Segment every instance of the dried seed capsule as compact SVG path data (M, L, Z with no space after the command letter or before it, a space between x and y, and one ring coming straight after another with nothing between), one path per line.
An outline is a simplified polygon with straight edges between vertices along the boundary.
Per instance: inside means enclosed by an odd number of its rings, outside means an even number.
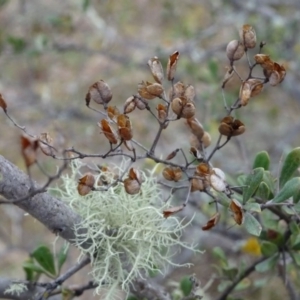
M211 137L209 133L208 132L204 132L204 134L201 140L205 148L208 148L206 147L210 146L211 142Z
M233 61L241 59L244 54L245 50L244 51L244 46L240 41L236 40L232 40L232 41L228 43L226 50L226 52L227 56L230 61Z
M170 54L169 60L167 66L167 79L170 81L172 81L174 78L176 70L177 64L179 57L179 53L180 52L176 51L171 55Z
M171 107L174 113L178 116L180 116L182 112L183 106L182 100L180 98L176 98L174 99L173 99L171 103Z
M162 85L158 83L154 83L149 85L146 87L148 93L156 97L159 97L163 92L164 91Z
M161 63L157 57L155 55L155 57L150 59L148 62L148 64L149 66L153 77L156 82L161 84L164 78L163 68L162 67Z
M136 104L135 100L133 96L129 97L125 102L124 107L124 114L127 114L131 112L136 108Z
M187 98L188 101L193 101L195 97L196 93L195 95L195 90L193 86L192 85L188 85L185 90L184 93L184 95L183 96Z
M256 45L256 33L254 29L251 25L245 24L240 31L240 37L243 43L246 48L254 48Z
M186 119L188 119L194 117L196 109L195 108L194 104L190 102L188 102L187 104L186 102L186 106L185 104L182 110L181 116Z
M193 133L200 141L204 134L204 130L203 127L199 121L194 117L192 118L187 119L187 123L190 128L192 133Z
M110 88L108 84L102 80L99 81L95 83L90 87L86 96L86 102L87 106L88 106L91 100L92 100L99 104L104 104L104 105L111 101L112 97L112 93Z

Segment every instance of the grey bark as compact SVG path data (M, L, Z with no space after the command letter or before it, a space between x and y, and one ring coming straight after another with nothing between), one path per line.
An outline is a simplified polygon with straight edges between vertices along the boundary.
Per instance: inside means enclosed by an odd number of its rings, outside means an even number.
M20 294L21 295L11 294L5 293L5 290L9 288L10 285L14 283L14 280L6 278L1 278L0 276L0 299L4 299L21 300L27 300L34 299L35 295L40 293L44 291L44 288L33 286L27 286L28 290ZM56 295L51 297L50 296L49 300L61 300L61 295Z
M46 192L36 195L26 200L20 202L16 202L15 205L19 207L41 222L43 224L51 231L59 234L63 238L71 243L75 239L74 230L74 224L80 221L80 217L65 204L60 200L52 196ZM30 193L31 184L29 176L23 172L13 164L0 155L0 194L9 201L14 201L22 198ZM36 182L33 182L33 187L36 189L40 188Z

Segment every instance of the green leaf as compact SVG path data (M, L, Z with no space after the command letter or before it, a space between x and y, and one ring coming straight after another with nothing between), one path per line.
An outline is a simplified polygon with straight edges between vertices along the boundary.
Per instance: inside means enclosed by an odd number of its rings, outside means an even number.
M293 233L290 238L290 244L292 249L295 250L300 250L300 237L299 233Z
M22 265L23 269L25 270L29 270L33 272L40 273L45 273L45 270L39 266L35 264L35 263L31 261L33 260L27 260L29 261L25 261Z
M255 202L247 202L244 206L243 208L247 211L257 212L259 213L261 212L261 208L260 204L259 204Z
M222 248L221 248L217 246L218 247L214 247L212 251L212 252L214 256L215 257L219 259L224 262L227 262L227 259L225 253Z
M125 300L140 300L134 296L130 296Z
M281 207L282 211L290 215L295 215L296 213L296 211L287 205L285 205Z
M295 211L298 213L300 213L300 202L299 202L295 204L294 207Z
M293 220L289 223L289 226L292 233L296 234L300 233L300 229L298 224Z
M53 255L50 250L47 246L39 246L31 255L31 257L33 257L45 271L52 275L56 275L56 274Z
M57 261L58 273L60 273L61 269L67 258L69 247L69 243L68 245L67 243L63 245L60 250L57 256Z
M225 277L230 280L234 280L238 273L238 269L235 267L224 267L223 269L222 267L222 272Z
M269 154L265 151L262 151L258 153L257 154L254 161L253 165L253 169L259 168L263 168L265 170L269 170L270 160Z
M212 59L208 61L208 67L212 77L212 79L217 80L218 78L218 69L219 65L216 60Z
M284 161L281 171L279 181L279 186L280 188L284 186L293 176L295 172L298 168L300 165L300 147L293 149L287 156Z
M257 221L255 217L249 213L246 212L245 216L244 225L246 229L248 232L249 233L256 236L260 236L260 235L262 228L261 224Z
M277 251L278 253L278 248L275 244L268 241L262 241L261 244L261 251L264 256L271 256L275 254Z
M237 291L241 291L246 289L250 287L252 283L250 279L248 278L244 278L243 280L238 283L234 290ZM242 300L242 298L235 298L235 300L239 300L238 299ZM225 299L227 300L227 298Z
M137 297L133 296L129 296L126 300L139 300Z
M223 280L222 280L220 284L218 286L218 290L219 292L223 292L226 288L232 284L232 283L231 281Z
M90 0L83 0L83 1L82 5L83 11L86 11L90 5Z
M285 184L279 192L272 201L272 202L277 203L283 202L293 196L299 190L300 186L300 177L294 177L285 183Z
M35 280L34 279L34 273L37 271L35 270L31 267L33 265L34 266L33 260L30 258L28 259L24 262L23 262L22 266L24 271L26 275L26 280L31 281Z
M293 251L291 252L290 253L290 254L298 267L300 267L300 253L299 251L295 252L297 251Z
M260 183L255 195L265 202L268 200L269 200L270 190L267 184L264 181Z
M237 178L237 181L238 185L242 186L245 185L246 179L247 179L247 175L243 174L241 176L240 174Z
M8 36L7 39L8 43L12 46L15 53L19 53L23 52L23 51L26 47L26 41L22 38L14 36Z
M275 187L275 180L271 173L269 172L271 171L264 171L263 180L264 183L266 183L269 189L269 193L268 200L272 199L274 197Z
M295 193L293 196L293 201L294 203L298 203L300 199L300 189L296 192Z
M277 263L279 258L279 254L275 254L274 256L270 257L262 262L255 266L256 271L259 272L265 272L273 269Z
M243 204L245 204L253 195L257 189L263 178L264 170L263 168L257 168L252 171L251 174L248 175L245 183L246 187L244 187L243 192Z
M180 287L184 295L184 296L188 296L190 293L192 289L192 284L191 280L187 277L183 277L180 282Z

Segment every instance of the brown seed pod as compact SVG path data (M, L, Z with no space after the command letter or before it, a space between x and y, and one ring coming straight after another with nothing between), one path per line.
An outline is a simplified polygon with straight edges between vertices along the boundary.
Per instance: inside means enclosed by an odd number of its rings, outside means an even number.
M253 79L248 79L247 82L250 83L251 93L250 97L251 96L252 97L256 96L261 93L262 89L263 91L263 86L264 86L261 80L257 79L255 79L251 78Z
M210 175L209 179L210 185L215 191L220 192L224 192L226 189L226 184L224 180L214 172L214 173Z
M138 172L138 170L134 168L130 168L128 175L128 176L130 179L138 181L141 185L142 182L142 176L140 172L139 170Z
M224 76L224 78L222 82L222 88L224 88L227 83L231 80L234 74L234 73L233 67L226 67L226 71L227 70Z
M204 184L202 179L198 178L193 178L191 181L191 192L199 191L203 191L205 189Z
M189 127L192 133L200 140L201 140L204 134L204 130L202 125L197 118L194 117L192 118L187 119L187 124Z
M182 210L183 210L186 205L184 204L182 204L182 205L174 207L171 207L163 211L163 214L164 218L167 218L172 215Z
M202 227L202 230L208 230L214 227L219 221L220 217L220 213L218 212L214 214L208 221L206 225Z
M243 43L237 40L233 40L227 44L226 53L229 60L232 61L238 60L242 58L245 52Z
M109 118L112 119L116 118L120 113L117 107L115 106L108 106L107 109L107 113Z
M131 195L138 194L140 191L141 186L139 182L137 180L133 180L129 178L127 178L122 182L124 183L124 187L126 192Z
M90 173L86 173L83 177L80 178L78 184L77 189L79 194L82 196L86 195L92 190L95 183L95 179L94 175Z
M204 177L211 174L212 171L211 168L208 163L201 163L196 167L195 174L197 176Z
M186 119L188 119L194 117L196 109L194 104L190 102L187 102L184 106L182 110L181 116Z
M138 99L140 98L136 97L135 98L136 107L140 110L144 110L147 106L146 100Z
M7 112L7 106L6 102L3 97L1 93L0 94L0 107L4 110L2 111Z
M179 53L180 52L176 51L171 55L170 54L169 60L167 66L167 79L170 81L172 81L174 78L176 70L177 64L179 57Z
M204 148L206 148L210 146L211 142L211 137L209 133L208 132L204 132L204 134L201 139L201 141L203 144Z
M254 29L251 25L245 24L240 31L240 37L243 43L246 48L254 48L256 45L256 33Z
M36 152L38 148L39 144L37 139L32 139L25 135L22 135L21 138L21 149L22 153L25 163L26 167L28 167L35 163L36 161Z
M119 134L122 139L127 141L131 140L133 136L131 123L129 117L126 115L122 114L117 117L117 122L118 126Z
M101 80L97 82L96 82L90 87L86 96L86 104L88 107L91 100L92 100L99 104L103 104L105 105L111 101L112 97L112 93L110 88L108 84L102 80Z
M124 105L124 114L127 114L133 111L136 107L136 102L134 97L132 96L128 98L127 98Z
M156 82L161 84L164 78L164 76L163 69L161 63L157 57L155 55L155 57L148 60L148 66L149 66L153 77Z
M251 83L247 82L243 82L240 88L239 96L241 105L244 106L246 106L248 103L251 96Z
M286 70L285 70L284 66L277 64L279 63L274 62L274 69L269 78L269 81L270 85L275 86L280 83L284 80L286 74Z
M195 95L195 90L193 86L192 85L188 85L185 90L183 96L186 97L187 100L189 101L193 101L195 97L196 93Z
M243 123L239 120L237 119L233 120L235 119L231 116L227 116L221 120L221 122L219 126L219 132L223 135L227 136L228 137L240 135L244 133L245 131L245 127Z
M105 136L109 141L112 144L117 144L118 142L117 134L115 132L110 125L107 120L103 119L102 119L100 123L98 123L98 125L101 129Z
M183 97L184 95L185 90L185 86L181 81L177 81L179 82L176 82L170 90L169 93L169 97L170 101L175 98L179 97Z
M146 88L148 93L155 96L156 97L162 96L160 95L162 94L164 90L161 84L157 83L152 83L154 84L147 85L147 87Z
M167 106L162 104L158 104L157 107L156 106L159 121L163 123L166 119L167 115Z
M53 140L49 133L41 133L39 137L39 146L41 150L45 155L49 156L53 156L55 150L53 146L52 145Z
M239 225L243 224L244 220L244 212L242 206L240 202L234 199L232 199L232 200L229 207L233 214L233 217L236 223Z
M152 99L156 98L156 96L150 93L149 92L147 89L148 86L152 84L151 83L142 81L142 82L138 84L138 92L141 97L148 100L152 100Z
M182 177L182 172L180 168L172 167L166 167L165 169L164 167L163 174L162 172L164 178L169 181L175 181L175 182L179 181Z
M198 150L202 150L202 144L201 140L200 140L193 134L191 134L190 137L190 145L191 147L196 149Z
M171 103L171 107L174 113L178 116L180 116L182 112L183 108L183 103L182 99L178 98L174 98L176 99L173 99Z

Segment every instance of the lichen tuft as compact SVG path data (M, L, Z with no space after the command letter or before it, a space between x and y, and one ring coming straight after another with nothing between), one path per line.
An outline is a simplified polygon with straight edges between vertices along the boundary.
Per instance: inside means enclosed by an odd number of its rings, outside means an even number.
M127 194L121 182L114 185L106 191L94 191L85 196L80 196L77 190L78 178L82 176L81 169L83 163L75 160L71 165L71 174L62 177L62 187L52 189L64 201L82 217L82 221L75 226L76 239L74 243L81 251L82 255L88 254L92 261L92 269L91 274L95 282L99 283L98 294L104 287L108 290L104 299L114 299L116 292L120 288L128 294L130 286L135 279L152 271L162 272L167 265L178 266L186 266L190 264L178 265L172 261L172 256L183 247L195 250L195 246L184 243L180 239L184 229L191 224L191 220L187 222L174 217L164 218L162 211L170 206L163 201L160 189L154 176L149 172L141 172L144 180L141 186L141 192L135 195ZM124 171L126 161L117 169L121 175ZM96 183L103 177L104 173L100 171L95 179ZM88 240L90 247L86 248L82 246ZM106 171L105 176L110 176ZM113 180L113 173L110 178Z

